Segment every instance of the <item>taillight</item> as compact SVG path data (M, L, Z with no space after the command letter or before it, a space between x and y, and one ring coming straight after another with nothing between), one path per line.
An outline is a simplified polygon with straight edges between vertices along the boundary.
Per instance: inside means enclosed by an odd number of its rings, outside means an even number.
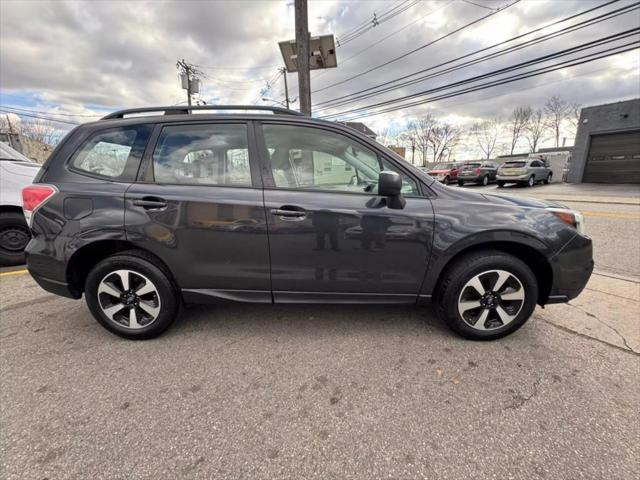
M479 166L477 169L476 167L475 173L476 171L476 175L480 175L481 173L481 169Z
M30 228L32 225L33 214L51 198L58 192L57 188L51 185L37 184L38 185L33 185L23 188L22 192L23 204L23 211L27 222Z

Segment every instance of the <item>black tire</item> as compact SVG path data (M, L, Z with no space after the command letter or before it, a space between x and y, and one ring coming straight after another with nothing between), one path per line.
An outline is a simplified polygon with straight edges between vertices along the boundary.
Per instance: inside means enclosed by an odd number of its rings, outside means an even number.
M162 334L172 324L179 314L180 306L178 291L165 268L160 268L153 263L155 259L144 252L132 250L116 254L101 261L88 274L85 285L85 299L88 307L94 317L103 327L121 337L138 340L154 338ZM159 313L155 319L149 324L137 329L132 329L109 318L104 312L101 306L98 291L98 287L104 279L117 270L128 270L144 276L151 281L156 290L158 299Z
M481 183L481 185L486 186L488 185L489 181L489 177L490 176L486 175L482 178Z
M505 182L503 181L499 181L498 180L497 185L499 188L503 188L505 186Z
M435 298L437 314L453 331L466 338L476 340L494 340L505 336L519 329L528 319L534 311L538 297L538 287L536 277L528 266L518 258L506 253L494 250L485 250L468 254L455 261L443 275L438 285ZM458 300L463 293L464 286L475 276L490 270L503 270L509 272L519 280L524 290L525 298L519 311L514 319L506 325L492 329L478 330L464 320L458 310Z
M450 182L450 178L449 176L445 176L445 178L444 178L442 183L446 185L448 185Z
M528 180L526 184L528 188L529 187L533 187L535 184L535 177L532 175Z
M458 186L464 186L464 181L460 180L458 180Z
M552 173L549 173L545 180L542 182L547 185L551 183L552 181Z
M24 250L31 237L30 231L23 214L16 211L0 212L0 264L7 266L16 265L25 263L25 257Z

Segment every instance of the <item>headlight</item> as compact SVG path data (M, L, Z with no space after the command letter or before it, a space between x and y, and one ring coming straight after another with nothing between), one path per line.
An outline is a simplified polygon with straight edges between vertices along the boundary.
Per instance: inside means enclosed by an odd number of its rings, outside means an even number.
M585 231L584 226L584 218L583 214L577 211L568 209L556 208L548 208L547 210L566 223L572 226L583 236Z

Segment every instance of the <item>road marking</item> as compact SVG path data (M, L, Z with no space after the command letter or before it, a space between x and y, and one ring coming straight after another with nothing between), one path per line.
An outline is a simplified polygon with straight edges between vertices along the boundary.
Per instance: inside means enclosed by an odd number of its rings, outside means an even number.
M20 275L28 273L28 271L27 269L23 269L21 270L12 271L6 272L2 272L0 273L0 277L7 276Z
M598 211L581 211L582 214L589 217L598 217L614 219L631 220L640 220L640 215L632 213L614 213Z

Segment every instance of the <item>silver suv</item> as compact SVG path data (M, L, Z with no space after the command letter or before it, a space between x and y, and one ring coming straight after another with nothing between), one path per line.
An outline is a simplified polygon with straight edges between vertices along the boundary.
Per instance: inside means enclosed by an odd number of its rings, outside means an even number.
M499 167L496 178L498 187L502 187L507 183L516 183L532 187L535 183L542 182L548 185L552 180L553 173L550 165L542 160L534 159L526 159L506 162Z

